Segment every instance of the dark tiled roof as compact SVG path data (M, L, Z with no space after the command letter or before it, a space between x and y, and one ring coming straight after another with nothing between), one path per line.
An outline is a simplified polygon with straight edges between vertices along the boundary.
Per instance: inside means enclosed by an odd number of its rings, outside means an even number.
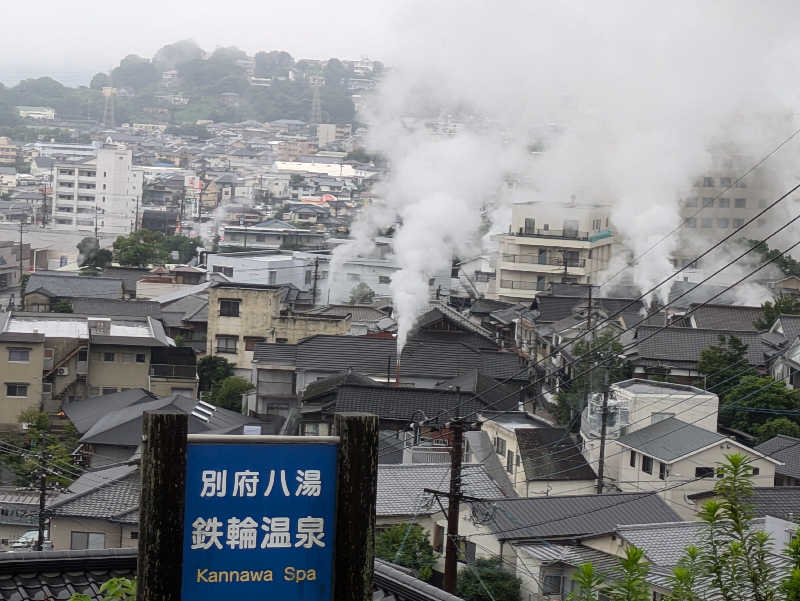
M673 281L669 294L668 302L673 309L679 309L688 308L692 305L710 302L716 304L725 304L732 305L736 304L736 293L725 286L718 285L702 284L698 285L697 283L685 281Z
M518 428L514 429L527 481L552 480L594 480L597 476L581 453L577 445L568 432L560 428L542 428Z
M658 522L671 522L680 521L679 516L661 499L653 493L619 493L617 494L558 496L498 500L490 504L478 504L485 513L491 517L488 523L490 530L499 540L544 538L551 539L583 537L615 531L618 525Z
M776 465L776 474L790 477L800 479L800 439L784 435L778 435L753 448L757 451L780 461L785 465Z
M68 600L73 594L87 595L91 601L101 601L104 597L99 591L103 583L112 578L135 578L137 565L137 552L135 548L8 553L0 554L0 601ZM373 601L460 601L459 597L449 594L406 573L403 569L377 558L374 562Z
M519 407L520 399L520 386L505 383L490 377L476 369L436 384L439 388L459 388L463 392L469 392L477 395L482 403L494 410L503 411L515 410Z
M718 442L727 439L722 435L674 418L669 418L620 437L617 442L642 453L665 462L669 462Z
M63 404L63 410L79 433L83 434L102 417L110 412L138 403L151 401L157 398L154 394L142 388L134 388L106 395L91 397L84 400L73 401Z
M757 487L753 489L753 495L749 501L754 515L758 517L771 516L795 522L800 518L800 487L775 486L777 487Z
M31 275L26 288L26 295L36 292L41 292L53 297L76 298L74 297L108 299L122 299L122 279L88 276L81 276L77 274L64 272L36 272Z
M316 308L307 312L309 314L315 314L329 316L344 316L350 313L352 322L363 322L378 321L388 316L385 313L368 305L327 305Z
M264 363L289 364L294 365L297 359L298 345L294 344L266 343L258 343L254 355L254 362Z
M512 303L488 299L477 299L472 305L469 310L470 313L474 315L487 315L491 312L508 308L512 306Z
M800 316L794 315L786 315L782 314L779 319L779 324L777 324L780 328L784 336L789 342L793 342L796 337L800 334Z
M679 365L696 364L700 359L702 351L710 345L719 345L721 336L734 336L747 346L747 361L754 366L765 365L766 355L771 350L764 342L758 332L695 329L670 327L663 329L651 326L637 328L636 338L640 341L633 350L634 355L633 362L638 365Z
M138 508L141 491L141 479L138 469L132 469L126 475L117 479L105 478L103 470L84 475L93 478L97 482L94 488L68 496L49 506L49 512L54 516L102 519L111 519L119 515L128 513Z
M152 301L132 301L112 299L74 298L71 302L74 313L95 316L150 316L156 319L161 319L161 309L160 304Z
M705 305L697 308L691 317L698 328L702 329L756 331L753 321L761 316L762 312L761 307L753 307L730 305Z
M307 385L303 393L303 401L307 402L315 398L332 393L336 392L337 388L343 385L352 385L375 386L376 382L369 378L356 373L348 372L320 379Z

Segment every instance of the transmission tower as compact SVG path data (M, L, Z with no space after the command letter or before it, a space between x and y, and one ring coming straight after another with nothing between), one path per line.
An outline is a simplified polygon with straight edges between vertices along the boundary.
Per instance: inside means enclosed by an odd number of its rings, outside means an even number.
M110 87L103 87L102 92L104 99L104 104L103 123L104 127L109 128L115 127L114 102L114 97L116 93L116 88Z
M311 124L318 124L322 122L321 109L320 89L324 83L324 78L319 76L313 76L309 78L309 82L312 89L312 102L310 120Z

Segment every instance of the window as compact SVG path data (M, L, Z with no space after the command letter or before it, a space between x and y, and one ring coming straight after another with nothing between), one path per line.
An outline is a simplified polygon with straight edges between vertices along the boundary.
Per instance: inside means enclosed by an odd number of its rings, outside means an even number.
M688 207L697 207L698 205L698 199L695 197L691 197L686 199L685 206Z
M30 358L30 348L12 348L14 347L8 349L8 362L29 362Z
M268 283L271 284L275 284L277 279L277 271L269 271L268 274Z
M228 277L233 277L233 267L229 267L217 265L213 265L212 272L217 273L221 273Z
M125 352L127 353L121 353L121 361L124 363L130 363L134 361L134 355L133 353L129 353Z
M730 199L728 198L721 198L718 200L718 204L719 208L729 208L730 206Z
M714 205L714 198L712 197L704 197L702 201L703 205L702 203L703 208L707 208L715 206Z
M704 228L711 228L713 225L713 219L711 218L702 218L701 221L701 227Z
M745 188L747 187L745 182L743 181L738 181L735 186L737 188Z
M687 218L685 224L686 222L687 227L692 228L696 228L697 222L696 224L697 221L695 217L689 217L690 218Z
M237 353L237 346L238 336L226 336L216 336L217 346L217 353Z
M718 228L725 229L729 227L730 220L727 218L719 218L717 221Z
M443 543L445 539L445 531L444 526L436 525L434 532L432 546L434 551L440 553L443 551Z
M535 231L535 218L524 218L524 234L533 234Z
M563 576L560 574L544 573L542 577L542 591L543 595L562 595L562 588Z
M730 187L732 182L730 177L721 177L720 180L720 186L725 187Z
M115 387L103 387L102 390L102 395L113 394L117 392L119 390Z
M506 471L510 473L513 473L514 461L514 452L509 450L508 452L507 450L506 461Z
M106 362L114 362L115 360L115 353L113 352L104 352L103 355L103 361Z
M137 353L135 359L136 363L145 363L146 361L146 354L144 353Z
M28 383L6 383L6 397L13 397L26 398L28 395Z
M709 177L704 177L703 180L703 187L714 187L714 183L713 178Z
M88 361L88 349L84 348L83 348L78 351L77 360L80 362L84 362Z
M715 471L713 467L695 467L695 478L710 478L714 477Z
M644 473L652 474L653 468L653 460L651 457L642 455L642 466L641 468Z
M139 531L131 531L130 534L130 539L133 540L138 540L139 533L137 532Z
M659 462L659 479L663 480L667 479L666 478L669 474L669 469L667 465L661 462Z
M219 315L222 316L239 317L239 310L240 300L226 300L224 299L219 301L220 307L219 311Z
M361 279L359 274L351 273L347 273L348 281L358 282Z
M735 228L739 228L743 226L745 221L743 218L734 218L732 222L733 227Z
M265 337L244 337L245 345L245 350L252 351L256 350L256 345L261 342L265 342Z
M320 423L304 423L303 426L304 435L309 436L315 436L319 435L319 431Z
M104 549L105 545L105 533L71 531L70 549L76 550L79 549Z
M312 272L310 271L306 271L305 273L305 277L304 279L305 285L310 285L312 281Z
M391 281L391 277L387 276L379 276L378 279L380 284L390 284L392 280Z
M746 208L746 199L744 198L736 198L734 201L734 208Z
M629 457L629 465L634 468L636 467L637 457L637 453L631 449Z
M502 455L506 455L506 449L507 445L506 440L498 436L495 439L495 449L497 454Z
M676 413L666 412L655 412L651 414L651 424L655 424L661 421L674 417Z
M760 468L756 467L753 467L752 470L752 475L755 476L756 476L760 475Z

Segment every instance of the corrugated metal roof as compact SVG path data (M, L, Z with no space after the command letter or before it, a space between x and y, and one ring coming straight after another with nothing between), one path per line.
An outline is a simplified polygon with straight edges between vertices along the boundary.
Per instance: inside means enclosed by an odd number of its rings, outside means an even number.
M728 439L723 435L674 418L669 418L620 437L617 442L644 454L665 462L670 462L716 443Z

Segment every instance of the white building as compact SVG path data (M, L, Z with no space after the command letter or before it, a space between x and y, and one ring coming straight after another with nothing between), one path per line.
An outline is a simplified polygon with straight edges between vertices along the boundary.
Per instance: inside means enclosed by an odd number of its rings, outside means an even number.
M307 291L312 290L313 284L314 258L305 253L292 253L284 254L265 251L259 251L252 253L243 252L235 253L209 254L206 261L208 273L219 273L232 282L255 284L277 285L290 284L302 290Z
M21 118L26 118L48 120L55 120L55 109L50 107L32 106L17 106L16 108L18 113Z
M134 230L142 192L142 172L132 168L132 152L123 147L108 143L97 151L96 157L79 162L56 162L53 167L53 196L51 222L56 229L73 230L94 230L95 225L100 232L115 234L127 234Z

